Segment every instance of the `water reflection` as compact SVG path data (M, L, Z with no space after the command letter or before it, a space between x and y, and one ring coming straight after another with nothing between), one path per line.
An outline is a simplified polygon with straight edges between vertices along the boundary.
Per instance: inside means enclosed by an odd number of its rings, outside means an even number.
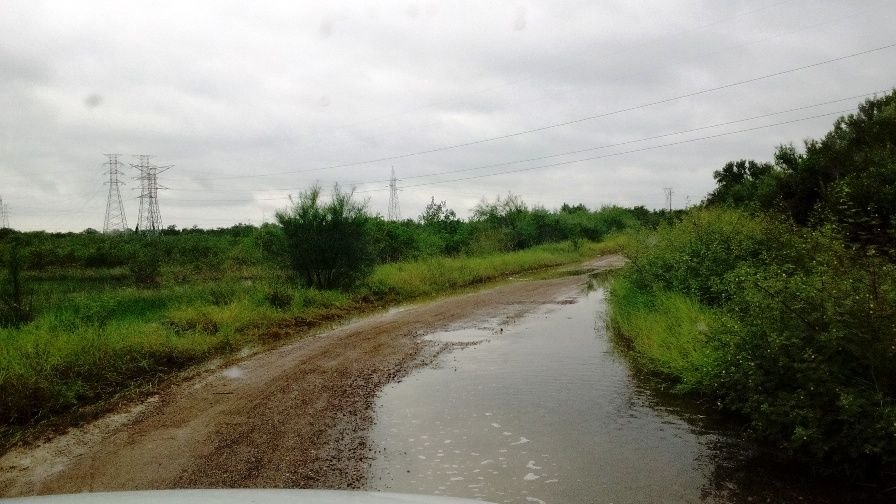
M542 306L521 318L498 318L428 336L437 341L464 344L440 357L437 365L420 370L400 383L389 386L378 400L376 423L372 432L372 449L376 454L371 467L370 485L373 489L475 498L498 502L550 503L555 502L846 502L856 496L814 491L811 485L793 483L767 484L777 479L752 457L753 450L737 436L737 430L633 374L608 339L605 320L606 301L601 277L588 281L584 289L551 305Z

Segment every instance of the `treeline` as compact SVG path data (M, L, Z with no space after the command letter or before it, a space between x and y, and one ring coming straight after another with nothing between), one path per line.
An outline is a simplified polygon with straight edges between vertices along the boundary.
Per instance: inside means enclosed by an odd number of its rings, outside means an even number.
M632 263L611 287L613 323L632 348L639 363L675 384L680 391L695 393L744 419L753 435L777 448L779 454L807 462L814 470L835 471L862 478L889 473L896 464L896 263L896 91L861 103L856 113L839 119L823 139L806 141L802 149L787 145L776 148L773 162L742 160L729 163L714 174L718 185L701 206L674 223L661 225L656 232L642 234L628 253Z
M42 312L51 312L65 303L68 295L88 289L156 288L204 280L274 278L284 286L271 293L275 297L292 287L350 290L361 285L378 265L446 257L476 257L524 250L542 244L567 242L576 249L584 242L599 241L611 233L635 227L652 227L670 216L638 207L632 209L610 206L591 211L582 204L551 210L529 206L514 194L478 203L470 219L462 219L444 202L431 201L418 218L391 222L371 213L364 202L337 186L325 196L318 186L300 194L290 206L277 214L277 222L256 226L241 224L226 228L210 229L169 227L155 234L123 233L102 234L91 228L79 233L21 232L0 228L0 327L19 327L32 321Z
M642 208L628 209L612 206L590 211L582 205L572 206L566 205L553 212L540 207L530 208L518 197L512 194L476 205L471 219L463 221L443 202L431 201L417 220L394 222L368 215L364 204L355 199L352 194L335 187L327 200L322 199L321 188L315 187L300 194L291 208L276 215L284 239L276 241L284 248L273 255L288 258L293 270L304 285L324 288L349 287L364 279L374 265L433 257L472 256L524 250L542 244L569 241L574 248L584 241L599 241L611 233L636 227L656 225L665 215Z
M713 174L718 186L705 200L708 207L726 206L784 215L797 225L818 228L832 225L850 243L874 253L883 253L896 258L896 129L896 90L883 96L867 100L858 106L858 112L837 119L832 128L823 138L806 140L801 151L792 145L782 145L775 149L772 162L745 160L730 162Z
M123 273L131 272L138 283L153 283L153 273L159 273L163 267L185 267L194 270L266 266L275 267L292 265L300 276L296 280L308 285L327 286L331 284L310 279L296 262L298 255L312 261L315 255L322 261L347 261L344 266L362 271L373 265L443 256L472 256L521 250L542 244L569 241L574 244L584 241L599 241L611 233L638 226L654 227L667 217L665 212L650 211L643 207L627 208L609 206L591 211L583 205L564 205L558 210L530 207L513 193L476 206L470 219L462 219L444 202L431 201L417 219L389 221L370 213L365 204L352 194L337 187L327 196L315 187L299 195L293 205L278 214L277 222L257 226L241 224L226 228L210 229L169 227L154 235L130 233L101 234L92 228L79 233L19 232L8 229L0 230L0 252L6 266L13 246L28 271L44 271L61 268L123 268Z

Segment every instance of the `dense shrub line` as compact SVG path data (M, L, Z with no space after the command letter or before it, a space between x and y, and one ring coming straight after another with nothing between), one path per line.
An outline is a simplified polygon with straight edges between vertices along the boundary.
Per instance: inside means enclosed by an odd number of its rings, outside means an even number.
M666 376L681 390L699 393L747 419L753 433L790 455L811 462L812 466L861 474L880 473L880 467L896 467L896 264L896 90L861 103L856 113L839 118L824 138L806 140L802 153L792 144L777 147L773 162L733 161L714 173L717 186L700 209L691 212L678 223L662 225L655 233L641 234L628 251L632 265L611 286L612 319L641 364Z

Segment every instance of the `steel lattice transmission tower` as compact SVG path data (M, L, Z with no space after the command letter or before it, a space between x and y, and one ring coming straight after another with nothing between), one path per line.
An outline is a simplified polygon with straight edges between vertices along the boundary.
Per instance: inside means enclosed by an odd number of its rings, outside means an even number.
M9 221L9 216L8 205L3 202L2 197L0 197L0 229L6 228L10 228Z
M120 187L124 182L120 181L118 177L125 174L120 169L121 165L118 159L119 154L104 154L107 158L107 162L103 165L108 168L106 173L110 179L106 182L109 186L105 218L103 229L103 233L122 232L129 230L127 223L124 208L120 191Z
M671 214L672 208L672 201L673 189L670 187L665 187L664 190L666 203L666 207Z
M398 197L398 188L397 183L398 181L395 176L394 166L392 167L391 176L389 183L390 195L387 216L387 220L392 221L396 221L401 219L400 212L400 207Z
M137 164L130 165L140 172L137 178L140 182L140 205L136 230L149 233L157 233L162 230L162 223L158 201L158 191L165 188L158 184L158 174L169 170L174 165L158 166L150 163L151 155L139 155Z

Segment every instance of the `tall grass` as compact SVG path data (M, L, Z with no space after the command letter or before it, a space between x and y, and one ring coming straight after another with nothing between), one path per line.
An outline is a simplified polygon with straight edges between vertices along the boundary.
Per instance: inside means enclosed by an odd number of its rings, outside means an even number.
M616 278L610 285L609 294L613 308L610 315L610 321L616 332L624 338L624 345L630 348L632 356L639 361L640 367L661 374L675 384L676 389L683 392L700 391L710 383L712 370L718 357L712 346L707 341L710 336L710 328L714 326L720 315L683 294L657 290L647 291L637 289L625 278Z
M579 261L602 252L605 245L586 243L576 246L566 243L540 246L524 251L480 257L437 258L378 266L366 283L349 292L300 287L274 270L255 269L252 278L246 278L246 268L222 268L213 280L204 271L198 275L180 268L163 269L160 288L134 287L116 270L104 275L93 272L98 281L77 284L78 271L49 270L32 279L41 295L42 310L33 322L22 327L0 329L0 426L0 444L10 439L11 433L25 426L78 410L81 406L102 403L127 390L148 384L191 365L253 345L264 345L274 339L295 334L294 327L304 328L376 305L442 293L520 272Z
M484 282L516 273L565 264L577 261L596 255L599 249L599 244L589 243L576 247L568 243L537 246L523 251L474 257L438 257L414 261L381 265L376 269L367 282L367 287L375 296L386 297L393 299L406 299L437 294L449 290Z

